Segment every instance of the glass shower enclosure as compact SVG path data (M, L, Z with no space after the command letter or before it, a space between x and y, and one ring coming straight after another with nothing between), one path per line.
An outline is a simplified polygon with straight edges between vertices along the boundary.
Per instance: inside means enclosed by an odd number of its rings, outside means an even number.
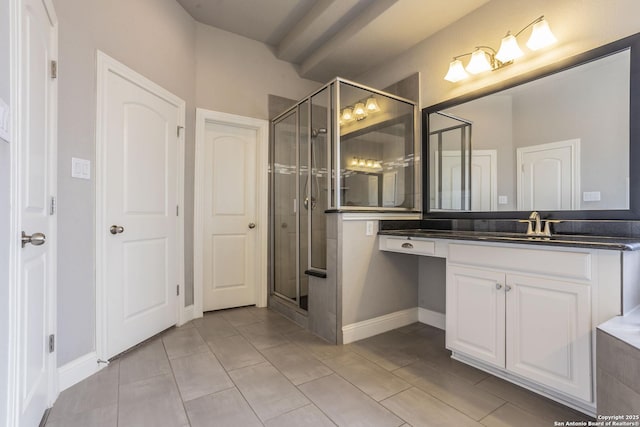
M417 139L415 134L417 110L414 102L342 79L337 78L273 119L270 147L270 234L271 294L303 310L308 310L309 276L326 277L327 257L326 213L333 211L415 211L419 168L416 164Z

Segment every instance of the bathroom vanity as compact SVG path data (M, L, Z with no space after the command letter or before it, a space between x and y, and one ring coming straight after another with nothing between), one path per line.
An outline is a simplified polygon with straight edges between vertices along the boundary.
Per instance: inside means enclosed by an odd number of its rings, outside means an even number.
M379 250L446 259L446 347L451 350L453 358L513 382L592 415L596 413L595 394L595 332L598 325L624 312L624 295L634 292L640 276L640 239L563 236L545 240L514 233L466 232L430 230L391 230L379 232Z

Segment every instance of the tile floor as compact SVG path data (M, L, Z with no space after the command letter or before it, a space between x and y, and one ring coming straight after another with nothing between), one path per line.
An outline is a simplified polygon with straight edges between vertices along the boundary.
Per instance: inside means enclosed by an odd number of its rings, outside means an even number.
M138 427L227 426L240 427L263 426L272 427L337 426L553 426L553 421L588 420L586 416L485 373L450 359L450 354L444 347L444 332L418 323L344 346L335 346L326 343L271 310L247 307L208 314L180 328L174 328L114 361L105 369L62 393L52 409L46 425L50 427Z

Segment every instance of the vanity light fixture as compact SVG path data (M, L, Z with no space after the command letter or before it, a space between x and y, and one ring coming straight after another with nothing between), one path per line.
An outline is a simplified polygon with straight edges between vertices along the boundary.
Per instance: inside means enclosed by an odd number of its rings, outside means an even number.
M341 120L344 122L349 122L353 120L354 120L353 111L351 108L347 107L342 112L341 116Z
M373 96L372 96L367 99L365 104L367 112L372 113L379 112L380 108L376 100Z
M516 59L524 55L517 42L517 37L529 28L533 26L531 35L526 44L529 49L533 51L546 47L556 42L557 40L551 31L547 22L544 16L540 16L514 35L513 36L509 30L502 40L500 48L496 54L495 50L487 46L477 46L475 51L453 57L453 61L449 64L449 69L444 79L455 83L468 77L467 73L476 74L486 71L491 71L499 69L510 64ZM459 58L470 55L471 58L465 70Z
M340 120L341 124L345 124L351 122L355 120L358 121L365 119L369 114L376 113L381 111L376 99L372 95L365 100L362 100L357 102L352 106L345 107L342 111L340 116Z
M379 171L382 167L382 162L378 160L361 158L359 157L353 157L349 164L349 169L364 172L372 172Z
M356 103L353 109L353 114L356 120L361 120L367 117L368 114L365 107L364 103L360 102L359 102L357 103Z

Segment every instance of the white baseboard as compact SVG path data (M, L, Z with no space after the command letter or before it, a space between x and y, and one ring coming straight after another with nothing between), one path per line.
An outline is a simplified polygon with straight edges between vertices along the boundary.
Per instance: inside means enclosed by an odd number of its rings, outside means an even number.
M60 392L74 385L98 371L107 365L97 363L98 358L96 352L92 352L78 358L58 368L58 384Z
M355 323L343 326L342 328L343 336L343 343L346 344L380 334L418 321L418 308L411 308Z
M439 329L445 330L445 314L423 308L418 308L418 322L426 324L435 327Z

